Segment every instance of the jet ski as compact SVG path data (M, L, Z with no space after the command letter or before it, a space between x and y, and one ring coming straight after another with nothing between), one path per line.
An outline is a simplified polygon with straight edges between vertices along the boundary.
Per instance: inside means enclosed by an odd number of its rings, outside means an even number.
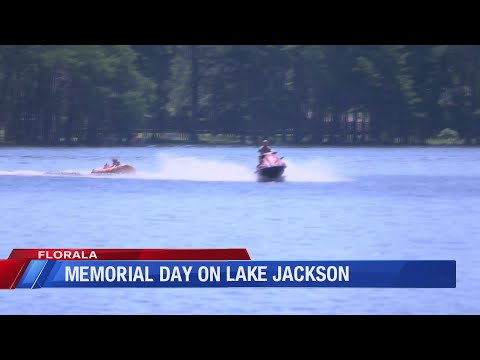
M124 165L116 165L108 166L100 168L93 169L91 173L94 174L132 174L136 173L136 171L134 167L130 165L126 164L122 164Z
M257 180L261 182L268 181L283 181L284 179L283 174L287 166L283 159L278 157L276 152L268 152L264 154L263 153L261 163L257 165L255 173L257 174Z

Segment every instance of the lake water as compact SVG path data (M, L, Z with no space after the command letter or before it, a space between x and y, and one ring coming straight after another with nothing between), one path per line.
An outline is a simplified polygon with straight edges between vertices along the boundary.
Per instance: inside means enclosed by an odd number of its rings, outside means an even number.
M457 261L457 289L246 288L224 289L53 289L0 291L0 314L480 314L480 148L430 148L418 147L396 148L275 148L288 164L284 183L257 183L253 174L256 158L256 147L177 147L94 148L0 148L0 258L7 258L14 248L247 248L252 260L418 260L441 259ZM112 156L137 167L135 176L89 176L91 169L111 160ZM52 175L47 172L79 173L80 175Z

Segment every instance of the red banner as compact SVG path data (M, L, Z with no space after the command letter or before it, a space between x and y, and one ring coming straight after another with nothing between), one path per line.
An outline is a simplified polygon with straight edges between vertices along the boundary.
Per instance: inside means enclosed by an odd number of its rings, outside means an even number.
M8 259L65 260L251 260L247 250L244 248L226 248L222 249L13 249Z
M23 260L19 259L20 260L0 260L0 289L14 289L21 276L24 272L27 266L28 261Z

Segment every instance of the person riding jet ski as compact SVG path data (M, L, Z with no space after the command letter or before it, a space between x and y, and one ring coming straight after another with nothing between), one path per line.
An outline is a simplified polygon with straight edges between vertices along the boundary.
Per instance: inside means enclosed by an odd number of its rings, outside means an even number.
M268 145L268 140L264 139L262 142L262 144L258 150L258 155L259 165L261 164L263 157L265 153L271 152L271 148Z

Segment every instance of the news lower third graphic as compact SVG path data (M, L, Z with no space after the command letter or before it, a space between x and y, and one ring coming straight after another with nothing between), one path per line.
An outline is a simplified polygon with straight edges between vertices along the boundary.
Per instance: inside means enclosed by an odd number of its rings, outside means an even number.
M78 288L126 288L185 288L270 287L328 287L371 288L456 288L456 260L391 260L299 261L255 261L250 259L247 249L13 249L8 259L0 261L0 289Z

